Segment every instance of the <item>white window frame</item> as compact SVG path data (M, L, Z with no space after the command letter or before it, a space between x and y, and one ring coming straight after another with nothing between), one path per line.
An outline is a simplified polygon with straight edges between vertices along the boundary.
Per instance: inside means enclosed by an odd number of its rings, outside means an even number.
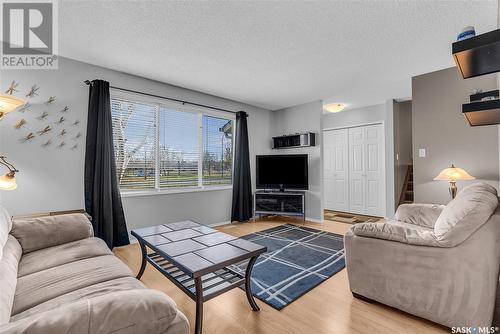
M156 122L155 145L155 189L133 190L120 190L121 197L129 197L159 195L198 192L227 190L233 188L234 166L235 129L236 115L231 115L227 113L217 111L212 109L178 103L160 98L152 97L138 93L125 92L115 89L110 89L110 99L119 99L148 104L152 105L156 105ZM199 152L198 161L198 185L196 186L165 189L160 188L159 166L160 153L159 155L160 143L159 137L160 130L159 126L161 107L172 108L180 111L194 113L198 115L198 148ZM230 184L220 185L203 185L203 115L221 118L233 121L232 134L232 178Z

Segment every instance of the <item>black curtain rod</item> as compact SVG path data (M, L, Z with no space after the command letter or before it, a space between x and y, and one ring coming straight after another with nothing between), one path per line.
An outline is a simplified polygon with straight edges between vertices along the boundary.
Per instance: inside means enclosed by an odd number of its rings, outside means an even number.
M169 97L162 96L148 93L137 91L125 88L113 86L110 85L110 88L128 92L135 93L152 97L164 99L176 102L182 103L183 105L187 104L195 106L207 108L224 112L235 114L239 113L237 112L221 108L196 103L177 99ZM89 80L85 80L84 83L88 85L90 85L93 83Z

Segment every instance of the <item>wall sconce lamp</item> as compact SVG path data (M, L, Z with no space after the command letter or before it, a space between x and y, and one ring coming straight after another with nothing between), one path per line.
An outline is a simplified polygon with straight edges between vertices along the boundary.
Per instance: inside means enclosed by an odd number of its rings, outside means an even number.
M463 169L456 167L452 164L450 168L443 169L433 180L442 180L450 182L450 186L449 190L451 198L454 199L457 193L456 181L461 180L471 180L476 179Z
M1 175L0 176L0 189L3 190L13 190L17 188L16 178L15 177L15 173L19 172L13 165L6 161L6 157L4 156L0 156L0 165L4 165L8 170L7 174Z

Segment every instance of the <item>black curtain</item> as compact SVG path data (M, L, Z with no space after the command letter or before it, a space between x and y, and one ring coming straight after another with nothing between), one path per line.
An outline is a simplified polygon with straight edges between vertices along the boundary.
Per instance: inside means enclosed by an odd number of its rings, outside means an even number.
M231 221L246 221L252 218L253 213L252 206L251 174L250 169L249 148L247 122L248 115L245 112L241 111L236 114L236 123L235 154L233 184L232 209Z
M90 85L85 160L84 184L85 200L85 209L91 215L95 235L104 240L110 248L130 244L117 180L113 141L112 122L110 102L109 83L102 80L93 80Z

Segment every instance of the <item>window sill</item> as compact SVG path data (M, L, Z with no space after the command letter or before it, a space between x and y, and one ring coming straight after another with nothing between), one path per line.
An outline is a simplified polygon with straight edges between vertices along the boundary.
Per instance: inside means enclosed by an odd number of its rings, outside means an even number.
M160 190L135 191L121 191L121 198L132 197L148 196L165 195L169 195L187 193L202 192L217 191L224 190L228 190L232 189L232 185L224 185L220 186L195 187L184 188L184 189Z

